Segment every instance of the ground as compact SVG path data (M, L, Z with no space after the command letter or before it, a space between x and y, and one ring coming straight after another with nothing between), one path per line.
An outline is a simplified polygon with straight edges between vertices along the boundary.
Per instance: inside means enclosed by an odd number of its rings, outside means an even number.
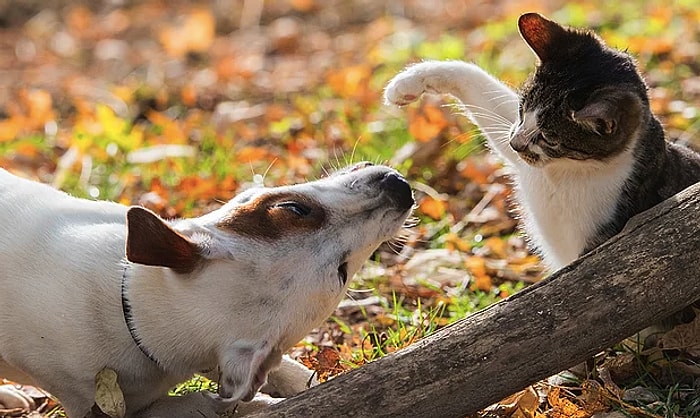
M137 2L55 2L47 9L42 2L0 2L0 166L81 196L144 205L166 217L193 216L211 209L254 183L272 185L313 179L339 166L364 159L390 164L406 174L416 191L418 224L406 231L404 238L381 248L353 282L352 289L333 317L290 351L326 379L408 345L447 324L510 295L545 276L541 263L520 234L508 198L511 188L498 162L485 151L479 133L442 98L431 97L405 110L386 106L381 101L382 86L406 64L422 59L467 59L475 62L517 87L534 67L534 57L516 33L518 14L536 10L564 24L593 27L607 42L636 56L649 84L653 108L664 124L670 140L698 144L700 93L700 3L694 0L677 1L569 2L544 0L475 2L465 0L384 2L380 1L252 0L232 2L145 1ZM700 416L698 345L670 352L657 348L643 353L629 340L601 355L598 374L562 387L543 381L483 412L500 416L589 416L595 412L648 416ZM56 417L59 408L49 400L36 412ZM199 381L186 384L188 391Z

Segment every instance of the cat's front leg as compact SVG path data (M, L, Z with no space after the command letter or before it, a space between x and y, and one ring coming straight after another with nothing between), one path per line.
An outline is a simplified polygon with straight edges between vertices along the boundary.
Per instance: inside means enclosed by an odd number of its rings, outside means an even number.
M385 101L390 104L404 106L419 99L424 93L447 94L454 96L463 104L465 113L473 123L477 125L487 138L491 147L510 163L518 164L518 156L508 145L511 128L518 122L518 109L519 97L514 91L476 65L461 61L426 61L410 66L390 80L384 92Z

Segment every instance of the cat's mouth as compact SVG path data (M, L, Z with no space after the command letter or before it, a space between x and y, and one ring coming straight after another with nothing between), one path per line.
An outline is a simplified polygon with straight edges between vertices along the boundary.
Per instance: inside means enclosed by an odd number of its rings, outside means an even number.
M528 150L517 152L518 156L524 161L528 164L535 167L542 167L545 163L545 162L541 155L535 153Z

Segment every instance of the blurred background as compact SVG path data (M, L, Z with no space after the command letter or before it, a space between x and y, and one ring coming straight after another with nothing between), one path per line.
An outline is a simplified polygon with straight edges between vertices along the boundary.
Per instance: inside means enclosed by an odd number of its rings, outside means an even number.
M665 125L670 140L700 145L700 0L661 1L453 0L436 1L326 0L252 0L197 2L153 0L132 1L0 0L0 167L85 197L144 205L166 217L193 216L212 209L247 187L297 182L322 177L326 171L360 160L389 163L407 175L416 190L418 223L400 243L383 247L355 280L349 298L329 321L297 346L291 353L328 377L405 346L447 324L515 292L544 276L538 257L529 251L509 210L510 185L499 164L485 150L480 134L444 98L426 97L421 103L400 109L382 104L382 90L386 82L407 64L426 59L463 59L475 62L516 88L535 66L535 58L517 35L516 22L522 12L537 11L563 24L593 28L609 45L627 50L636 57L648 83L653 109ZM679 411L690 417L688 402Z

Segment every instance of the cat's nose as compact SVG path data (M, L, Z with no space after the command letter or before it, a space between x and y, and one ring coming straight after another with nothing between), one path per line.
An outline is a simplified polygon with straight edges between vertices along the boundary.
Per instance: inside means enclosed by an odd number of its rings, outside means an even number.
M517 152L523 152L528 149L528 146L530 142L529 137L524 135L519 134L515 133L517 134L513 135L509 142L510 147Z

